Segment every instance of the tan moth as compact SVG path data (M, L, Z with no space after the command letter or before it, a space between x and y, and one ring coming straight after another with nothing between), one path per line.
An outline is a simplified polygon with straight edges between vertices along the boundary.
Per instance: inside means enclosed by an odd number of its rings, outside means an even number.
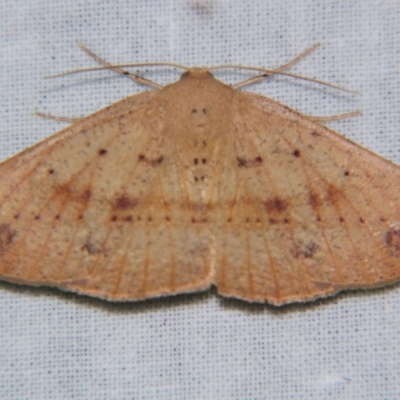
M76 123L53 136L0 164L0 276L2 280L33 285L45 285L114 301L132 301L167 295L204 290L215 284L220 294L253 302L268 302L276 305L316 299L347 289L382 286L400 280L400 168L350 141L314 120L260 95L235 90L240 86L263 79L259 76L233 87L216 80L209 70L194 68L185 71L179 81L161 88L142 78L134 77L137 81L157 86L157 90L147 91L118 102ZM282 72L303 56L271 73Z

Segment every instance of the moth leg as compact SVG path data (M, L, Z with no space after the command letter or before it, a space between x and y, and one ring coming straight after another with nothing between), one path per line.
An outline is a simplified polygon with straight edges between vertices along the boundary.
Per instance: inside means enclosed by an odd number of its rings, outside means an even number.
M336 121L360 115L362 115L362 111L361 110L357 110L355 111L343 114L330 116L308 116L306 117L316 122L322 122Z
M276 72L281 72L286 70L292 67L318 48L320 45L320 43L317 43L296 57L291 61L275 69L271 72L262 74L248 79L244 81L240 82L233 86L233 88L237 89L242 87L260 82L267 77L272 76Z
M156 83L152 81L134 74L133 74L118 67L116 67L110 64L95 54L81 43L77 45L87 54L101 64L106 67L107 67L120 74L126 76L136 82L140 84L146 85L156 89L161 89L163 86Z
M75 123L81 120L85 119L85 117L71 118L58 116L54 116L49 114L39 113L41 112L35 112L36 115L42 118L55 120L60 122Z

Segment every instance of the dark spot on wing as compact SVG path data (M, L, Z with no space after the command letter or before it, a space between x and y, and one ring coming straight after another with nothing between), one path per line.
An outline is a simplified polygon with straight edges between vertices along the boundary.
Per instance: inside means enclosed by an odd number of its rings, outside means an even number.
M155 159L150 161L150 164L153 166L159 165L163 162L164 158L163 156L159 156L159 157Z
M82 193L77 195L77 201L84 203L87 203L90 199L92 194L90 189L87 189L82 192Z
M8 247L12 244L14 240L17 235L17 231L11 228L9 224L1 224L0 227L0 252L3 253L7 250Z
M320 206L322 205L321 199L319 198L318 194L312 191L310 191L309 194L309 203L311 207L315 210Z
M282 213L287 210L289 203L285 200L282 199L278 197L274 197L274 198L267 200L264 204L265 207L268 213Z
M65 196L70 196L72 195L72 191L70 185L70 184L66 183L68 184L63 184L59 186L56 187L55 190L57 193L57 194Z
M191 111L192 114L196 114L199 111L199 112L205 114L203 115L207 114L207 109L204 108L200 110L196 109L197 108L193 108Z
M84 205L88 203L91 197L92 193L90 189L88 188L82 191L77 190L70 186L72 185L68 183L66 183L55 188L56 191L58 195L64 196L68 198L68 201L72 202L76 202L84 204Z
M159 165L164 161L164 157L161 155L158 157L153 159L147 158L145 155L141 154L138 157L139 162L144 162L151 166L155 167Z
M48 172L51 176L52 173L53 175L55 171L53 170L55 169L49 169Z
M192 223L207 223L208 221L207 217L203 216L198 216L200 217L192 217L191 220Z
M194 179L195 182L203 181L205 180L205 176L203 175L199 176L195 176Z
M246 162L246 160L241 158L237 158L238 166L241 167L245 167L246 165L247 160Z
M300 150L296 149L295 149L292 154L294 157L299 158L301 154Z
M246 159L238 157L237 158L237 163L238 167L244 167L246 168L251 167L255 167L261 165L262 161L263 161L261 157L259 156L258 156L253 159Z
M314 254L318 251L319 247L315 242L311 241L307 243L304 243L300 242L293 246L290 250L291 255L295 258L313 258Z
M327 190L325 199L330 203L335 204L338 202L340 195L341 197L341 192L334 186L333 185L329 185Z
M124 194L117 198L113 204L113 208L118 211L122 211L135 208L138 204L137 200L132 198L125 194Z
M350 174L351 173L347 170L345 171L344 172L344 176L349 176Z
M268 221L271 225L282 224L289 224L290 222L291 221L287 218L280 219L278 218L269 218ZM259 222L258 220L257 222Z
M92 243L88 241L82 246L81 250L84 250L88 252L89 254L94 255L99 253L103 250L101 248Z
M390 251L394 256L399 257L400 255L400 228L392 228L386 232L384 236L384 240Z
M107 152L107 150L105 149L100 149L98 152L98 153L100 156L104 156Z

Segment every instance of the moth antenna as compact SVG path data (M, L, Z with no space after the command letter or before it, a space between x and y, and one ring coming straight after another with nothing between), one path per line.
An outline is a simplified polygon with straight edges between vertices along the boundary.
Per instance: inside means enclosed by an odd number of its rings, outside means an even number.
M271 70L255 67L247 66L225 65L221 65L223 66L212 67L208 70L235 69L245 69L253 71L263 72L263 74L256 76L232 86L236 89L258 82L264 79L273 75L281 75L295 78L319 84L330 87L337 90L340 90L355 94L359 94L361 92L355 91L320 80L303 76L296 74L275 70Z
M360 94L359 92L344 88L324 81L286 72L283 71L288 69L303 59L308 55L319 47L321 43L316 43L310 48L285 65L273 70L249 66L232 65L230 64L212 67L208 68L209 71L225 69L246 69L252 71L262 72L262 75L256 76L232 86L236 89L253 84L273 75L281 75L295 78L327 86L337 90L340 90L355 94ZM66 72L45 77L46 79L60 77L78 73L104 70L111 69L118 73L129 77L138 83L150 86L159 90L162 86L147 79L123 70L120 68L130 67L167 66L180 69L189 70L190 67L175 63L163 62L138 63L124 64L110 64L95 54L81 43L77 45L90 56L103 65L103 67L85 68Z
M286 64L282 65L282 66L275 69L275 71L282 71L286 70L290 68L294 65L298 63L314 51L322 44L319 43L315 43L314 45L296 57L291 61Z
M84 68L65 72L44 77L45 79L54 78L70 75L78 73L96 71L107 70L111 70L109 69L115 70L116 68L137 67L165 66L181 69L188 70L191 68L180 64L164 62L149 62L147 63L142 63L120 64L111 65L108 67L100 67ZM129 72L125 71L124 74L125 75L129 74Z
M81 43L78 43L78 47L91 57L104 66L111 69L117 73L126 76L136 82L140 84L146 85L152 87L156 89L161 89L162 86L152 81L135 74L133 74L120 68L112 66L111 64L102 59Z
M294 65L298 63L311 53L317 49L320 45L320 43L315 43L314 45L299 55L289 62L279 67L274 69L275 72L281 72L290 68ZM257 76L248 79L244 81L240 82L233 86L236 89L253 84L260 82L265 79L265 77L268 75L265 74ZM273 74L269 74L268 76L272 75Z
M274 75L282 75L296 78L320 84L336 89L345 91L351 93L360 94L359 92L350 90L327 82L307 77L302 76L295 74L284 72L286 70L290 68L294 65L298 63L318 48L322 44L316 43L305 51L296 57L291 61L273 70L248 66L224 65L223 66L211 67L210 70L229 69L231 68L236 69L245 69L263 72L263 75L256 76L241 82L232 86L236 89L259 82L268 77Z

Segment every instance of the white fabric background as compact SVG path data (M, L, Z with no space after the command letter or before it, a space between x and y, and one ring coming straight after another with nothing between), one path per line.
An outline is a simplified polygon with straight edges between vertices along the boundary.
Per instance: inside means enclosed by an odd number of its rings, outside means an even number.
M42 288L32 288L0 283L0 399L400 399L400 287L342 294L334 298L310 304L276 308L223 299L211 292L130 304L114 304ZM294 68L294 72L328 81L361 92L361 96L350 95L305 82L280 77L249 88L311 115L332 115L357 109L363 109L364 116L327 124L349 138L400 164L400 50L399 39L400 3L396 0L257 1L253 0L176 0L98 1L46 0L36 1L0 0L0 158L4 159L59 130L67 125L35 117L34 110L64 116L84 116L144 88L110 72L85 74L45 81L44 76L96 64L75 46L80 40L99 55L112 62L171 61L196 66L230 63L275 67L286 62L316 42L322 42L322 47ZM145 75L163 84L179 77L175 71L163 69ZM251 76L247 73L219 75L229 83Z

